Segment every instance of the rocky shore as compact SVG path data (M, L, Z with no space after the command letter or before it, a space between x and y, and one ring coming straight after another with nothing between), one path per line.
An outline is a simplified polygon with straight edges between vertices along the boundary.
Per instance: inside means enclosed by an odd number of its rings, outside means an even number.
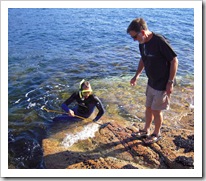
M64 126L46 139L43 140L44 160L46 168L51 169L194 169L194 113L192 109L191 111L185 115L178 121L182 126L178 128L169 126L163 124L161 131L162 135L162 139L155 143L148 146L144 144L141 140L131 136L131 133L138 131L139 128L143 128L144 123L127 121L121 118L112 119L109 117L104 116L100 121L102 125L97 125L98 129L93 136L86 139L80 140L68 147L65 147L62 143L67 133L77 131L75 132L81 131L85 125L91 124L95 124L97 123L88 122L83 126L81 128L82 123L78 123L77 125L68 127Z

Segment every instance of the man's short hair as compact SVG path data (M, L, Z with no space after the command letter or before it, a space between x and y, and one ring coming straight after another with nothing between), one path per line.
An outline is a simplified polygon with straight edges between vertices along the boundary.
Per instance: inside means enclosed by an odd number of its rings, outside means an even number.
M131 32L129 31L134 31L138 33L142 30L148 30L147 24L143 18L137 18L133 20L130 24L127 29L127 33Z

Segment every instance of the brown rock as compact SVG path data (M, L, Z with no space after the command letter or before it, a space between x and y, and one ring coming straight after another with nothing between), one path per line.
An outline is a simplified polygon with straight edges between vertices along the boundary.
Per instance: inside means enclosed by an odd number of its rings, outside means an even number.
M193 115L189 115L182 118L182 123L186 122L190 124L181 129L163 126L161 130L162 134L162 139L157 143L146 146L141 140L131 137L131 133L143 127L143 123L136 123L134 124L128 121L122 120L112 120L108 118L104 118L103 122L110 122L107 126L95 132L95 136L91 138L91 137L84 140L80 140L72 145L71 147L64 147L61 143L65 136L65 133L71 132L70 128L66 128L61 132L53 135L49 138L43 140L44 158L45 164L47 168L64 169L72 169L76 168L81 169L134 169L157 168L167 168L177 169L194 168L194 131L192 126L194 121ZM92 125L96 123L88 123ZM75 128L73 127L72 133Z

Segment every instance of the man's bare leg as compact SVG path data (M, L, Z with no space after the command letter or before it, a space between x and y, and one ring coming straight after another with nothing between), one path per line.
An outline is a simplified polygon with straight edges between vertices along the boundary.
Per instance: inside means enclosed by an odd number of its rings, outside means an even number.
M163 119L163 114L161 110L152 110L152 114L154 115L154 120L155 128L153 134L160 135L161 134L160 131L162 125Z
M153 112L152 111L150 107L146 107L145 116L146 116L145 120L146 118L145 122L146 120L145 125L145 126L143 130L148 132L149 134L150 132L150 127L152 122L154 118Z

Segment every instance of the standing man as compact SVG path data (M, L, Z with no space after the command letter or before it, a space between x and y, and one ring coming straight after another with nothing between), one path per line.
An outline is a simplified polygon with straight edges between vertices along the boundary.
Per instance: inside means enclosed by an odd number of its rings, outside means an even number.
M134 40L139 42L139 48L141 56L137 70L135 76L131 79L130 83L132 86L136 85L137 80L144 68L148 79L146 91L146 103L145 120L146 120L144 128L131 135L141 138L147 138L143 140L147 144L151 144L156 142L161 138L161 134L160 130L163 120L163 115L162 110L169 110L170 96L173 90L174 82L178 66L178 62L177 55L164 37L149 30L145 21L141 17L133 20L127 28L127 32ZM150 127L153 120L154 120L155 128L152 134L150 134Z

